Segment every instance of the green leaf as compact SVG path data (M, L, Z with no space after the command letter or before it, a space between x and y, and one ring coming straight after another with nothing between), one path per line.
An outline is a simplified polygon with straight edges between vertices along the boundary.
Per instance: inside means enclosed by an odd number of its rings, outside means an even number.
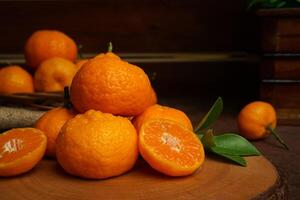
M232 155L224 154L224 153L219 147L215 146L216 147L211 147L211 149L210 150L216 154L226 158L242 166L246 167L247 165L247 164L246 160L242 157L238 155Z
M204 147L209 149L210 148L214 146L215 146L214 137L213 133L211 129L207 130L209 131L206 131L204 135L202 136L201 141L203 143Z
M222 113L223 107L223 101L221 97L218 97L218 98L210 109L209 111L202 120L197 126L195 129L195 133L199 134L199 131L206 129L212 125L220 115Z
M214 137L214 141L216 146L222 150L223 148L223 152L227 154L233 155L246 156L261 155L261 153L257 150L255 146L253 145L247 140L241 136L236 134L231 133L228 133L220 135Z

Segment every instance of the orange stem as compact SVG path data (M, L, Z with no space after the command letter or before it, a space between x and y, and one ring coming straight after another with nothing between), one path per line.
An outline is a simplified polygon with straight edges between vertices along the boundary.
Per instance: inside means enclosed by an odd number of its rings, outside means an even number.
M285 148L289 150L289 148L287 144L282 140L276 130L270 126L269 127L268 125L267 130L271 132L271 134L275 137L278 142L282 144Z

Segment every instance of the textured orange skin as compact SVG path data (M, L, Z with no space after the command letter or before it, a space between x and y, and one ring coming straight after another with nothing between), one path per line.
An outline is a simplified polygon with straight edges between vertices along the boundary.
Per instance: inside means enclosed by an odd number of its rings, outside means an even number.
M41 30L33 33L28 39L25 45L25 58L28 66L34 69L38 68L41 62L52 57L62 57L71 61L75 61L77 54L77 48L76 44L70 37L63 33L59 31L51 30Z
M164 174L171 176L184 176L189 175L193 173L198 169L201 167L204 162L205 158L205 154L203 146L201 142L197 137L196 134L177 123L173 121L165 119L154 119L148 121L142 126L140 131L139 134L139 151L142 156L147 162L151 167ZM175 163L169 161L157 154L157 153L153 148L153 147L148 145L145 141L145 133L144 131L149 125L152 121L160 121L163 123L174 124L178 125L182 129L187 131L191 134L188 137L193 140L197 140L199 143L199 149L201 156L198 161L193 164L195 165L184 166L178 165Z
M30 93L34 92L33 78L32 77L29 73L19 66L15 65L11 65L0 69L0 93L6 93L10 94L15 93Z
M34 126L36 128L42 130L47 137L47 142L46 155L50 157L55 157L56 155L56 139L62 127L68 120L73 118L75 115L74 113L67 109L65 108L59 107L48 111L41 116L36 122Z
M77 70L76 69L76 65L74 64L70 61L66 59L58 57L53 57L42 62L38 69L36 71L34 75L34 83L36 91L47 92L63 91L65 86L70 86L73 78L74 77Z
M190 130L193 131L193 127L191 122L187 115L183 112L177 109L171 108L172 107L162 106L157 104L149 107L141 114L135 117L133 121L135 128L139 131L142 125L149 120L159 118L171 120L176 122L180 124Z
M29 129L39 134L39 137L43 137L42 142L36 149L32 149L32 151L26 155L17 159L12 162L6 163L1 163L1 159L0 162L0 176L8 177L9 176L14 176L27 172L33 168L42 158L44 154L46 149L47 139L43 132L37 129L33 128L20 128L16 129L12 129L1 134L8 134L9 134L15 130ZM0 136L0 141L1 139L1 135ZM30 140L30 139L31 138L27 139Z
M96 179L102 179L120 175L131 169L134 165L137 159L138 154L137 137L136 130L128 119L123 117L117 117L107 113L101 113L100 111L90 110L85 113L77 115L76 117L68 121L63 127L57 139L57 148L56 155L58 161L65 171L73 175L85 178Z
M255 101L255 102L250 103L243 108L240 112L238 116L238 123L239 131L241 135L248 139L253 140L264 138L269 135L269 131L265 127L270 126L275 129L277 120L275 110L272 105L266 102L259 101Z
M88 62L84 64L76 74L72 82L70 92L71 100L76 109L80 112L84 112L90 109L98 110L104 112L125 116L132 116L140 114L148 107L156 103L156 96L146 73L140 68L121 60L117 57L113 56L109 56L106 54L89 60Z

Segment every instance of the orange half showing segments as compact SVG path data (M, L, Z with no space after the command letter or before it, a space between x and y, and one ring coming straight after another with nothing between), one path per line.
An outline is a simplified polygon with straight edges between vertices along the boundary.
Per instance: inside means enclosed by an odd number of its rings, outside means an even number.
M0 176L13 176L21 174L26 172L30 170L40 161L44 154L46 149L47 139L43 132L37 129L33 128L15 128L17 129L12 129L1 134L0 135Z
M139 134L139 149L142 156L149 164L153 168L162 173L171 176L182 176L189 175L193 173L202 165L204 161L205 155L202 143L198 138L195 133L180 125L176 122L164 119L156 119L146 122L141 128Z

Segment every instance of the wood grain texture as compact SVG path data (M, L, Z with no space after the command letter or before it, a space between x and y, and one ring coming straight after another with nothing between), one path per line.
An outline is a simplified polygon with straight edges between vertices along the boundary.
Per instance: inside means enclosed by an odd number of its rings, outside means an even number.
M143 161L140 159L134 169L124 175L114 178L96 181L86 180L81 179L67 175L63 171L54 160L44 160L38 164L38 166L28 173L14 178L0 178L0 183L1 199L6 200L31 199L29 200L41 199L45 200L52 199L138 199L204 199L240 200L250 199L263 196L277 184L279 176L276 170L270 162L261 156L259 157L247 157L248 167L244 168L230 163L224 162L211 157L207 157L203 167L200 171L191 176L180 178L173 178L162 175L152 169Z
M268 17L262 18L261 28L262 30L261 45L263 52L285 52L292 53L290 52L296 53L300 51L300 20L298 16L294 17L286 18L266 18Z
M287 108L291 109L300 108L300 83L281 83L283 84L277 83L272 83L274 84L267 83L263 83L262 85L261 83L260 94L261 98L272 103L276 108Z

